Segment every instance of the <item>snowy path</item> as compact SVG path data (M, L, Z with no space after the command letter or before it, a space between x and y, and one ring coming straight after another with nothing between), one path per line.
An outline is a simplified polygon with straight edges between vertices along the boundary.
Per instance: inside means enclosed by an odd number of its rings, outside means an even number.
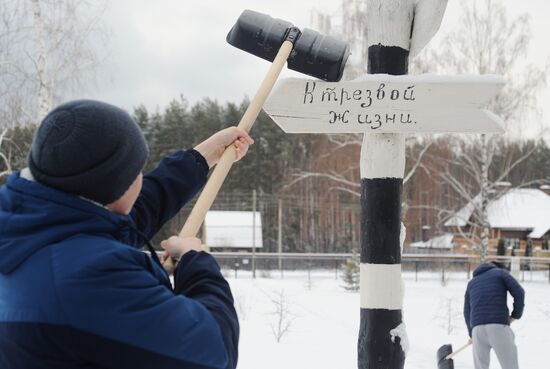
M359 294L344 291L341 280L335 280L334 273L315 274L310 287L305 276L286 276L282 281L275 272L271 278L252 279L242 272L237 279L229 277L235 296L237 309L241 318L241 335L239 369L325 369L356 368L356 350L359 314ZM413 277L405 278L404 320L406 324L411 344L405 367L409 369L436 369L435 354L438 347L446 343L452 343L455 348L466 342L467 335L462 316L463 293L467 282L463 276L453 278L444 286L437 280L437 275L415 282ZM550 346L550 284L541 277L539 281L523 283L526 293L526 307L523 319L513 324L519 351L521 369L544 368L547 362L546 355ZM270 300L280 298L281 290L290 312L285 318L293 319L288 334L287 332L278 344L271 329L278 321L275 311L277 306ZM456 358L454 366L458 369L473 369L470 348ZM494 356L490 368L500 368Z

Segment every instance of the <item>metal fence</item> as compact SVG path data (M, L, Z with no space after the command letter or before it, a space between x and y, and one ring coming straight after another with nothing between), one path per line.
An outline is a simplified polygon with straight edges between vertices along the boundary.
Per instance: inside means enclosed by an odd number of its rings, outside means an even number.
M307 273L308 277L322 273L325 277L332 274L337 280L341 275L348 259L352 258L352 254L285 253L258 253L254 254L246 252L212 252L226 274L231 273L234 278L248 276L278 276L282 279L286 276ZM404 277L417 281L423 278L434 278L434 274L443 281L451 279L470 279L475 268L481 262L478 256L462 254L443 255L423 254L402 254L402 269ZM528 280L544 280L550 282L550 258L520 257L513 257L519 262L520 270L519 278L523 281ZM488 261L496 261L509 269L512 262L512 257L506 256L488 257Z

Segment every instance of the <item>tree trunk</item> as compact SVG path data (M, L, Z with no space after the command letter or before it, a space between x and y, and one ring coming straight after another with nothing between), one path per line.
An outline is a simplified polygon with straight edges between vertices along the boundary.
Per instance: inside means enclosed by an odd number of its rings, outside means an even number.
M37 118L36 123L40 122L50 110L50 92L47 83L46 58L46 53L43 16L41 12L39 0L31 0L32 4L37 53L36 68L36 72L38 87L38 105Z
M488 255L489 237L490 226L488 218L488 200L489 180L488 176L489 158L489 144L487 135L483 134L481 138L481 172L482 172L480 196L481 196L480 207L481 240L480 245L480 256L481 262L485 261Z

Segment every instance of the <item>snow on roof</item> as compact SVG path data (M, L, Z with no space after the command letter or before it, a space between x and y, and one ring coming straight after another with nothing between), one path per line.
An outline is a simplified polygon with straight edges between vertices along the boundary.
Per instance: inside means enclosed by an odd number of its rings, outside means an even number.
M415 242L410 244L411 247L418 248L426 248L449 249L453 249L453 234L448 233L438 236L432 238L427 241L421 241Z
M475 209L480 203L480 196L478 195L470 202L456 213L448 220L444 224L444 226L451 227L464 227L467 223Z
M205 220L205 242L207 246L212 247L253 248L253 212L249 211L208 211ZM255 217L255 247L260 249L263 245L262 238L262 229L261 216L260 212L256 212Z
M499 198L489 203L488 210L489 223L492 228L524 230L532 230L528 236L529 238L541 238L550 228L550 196L544 192L538 189L512 189ZM480 196L475 196L477 197L455 214L452 218L445 222L445 226L464 226L472 214L476 206L479 206Z

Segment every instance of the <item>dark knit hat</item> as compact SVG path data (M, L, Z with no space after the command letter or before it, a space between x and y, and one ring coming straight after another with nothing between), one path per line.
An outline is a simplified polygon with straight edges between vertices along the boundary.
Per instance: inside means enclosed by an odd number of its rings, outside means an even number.
M128 113L114 106L102 102L89 100L77 100L60 105L46 116L36 131L29 156L29 167L35 179L39 182L62 191L76 194L103 204L108 204L120 198L128 189L142 170L148 157L148 147L140 128Z

